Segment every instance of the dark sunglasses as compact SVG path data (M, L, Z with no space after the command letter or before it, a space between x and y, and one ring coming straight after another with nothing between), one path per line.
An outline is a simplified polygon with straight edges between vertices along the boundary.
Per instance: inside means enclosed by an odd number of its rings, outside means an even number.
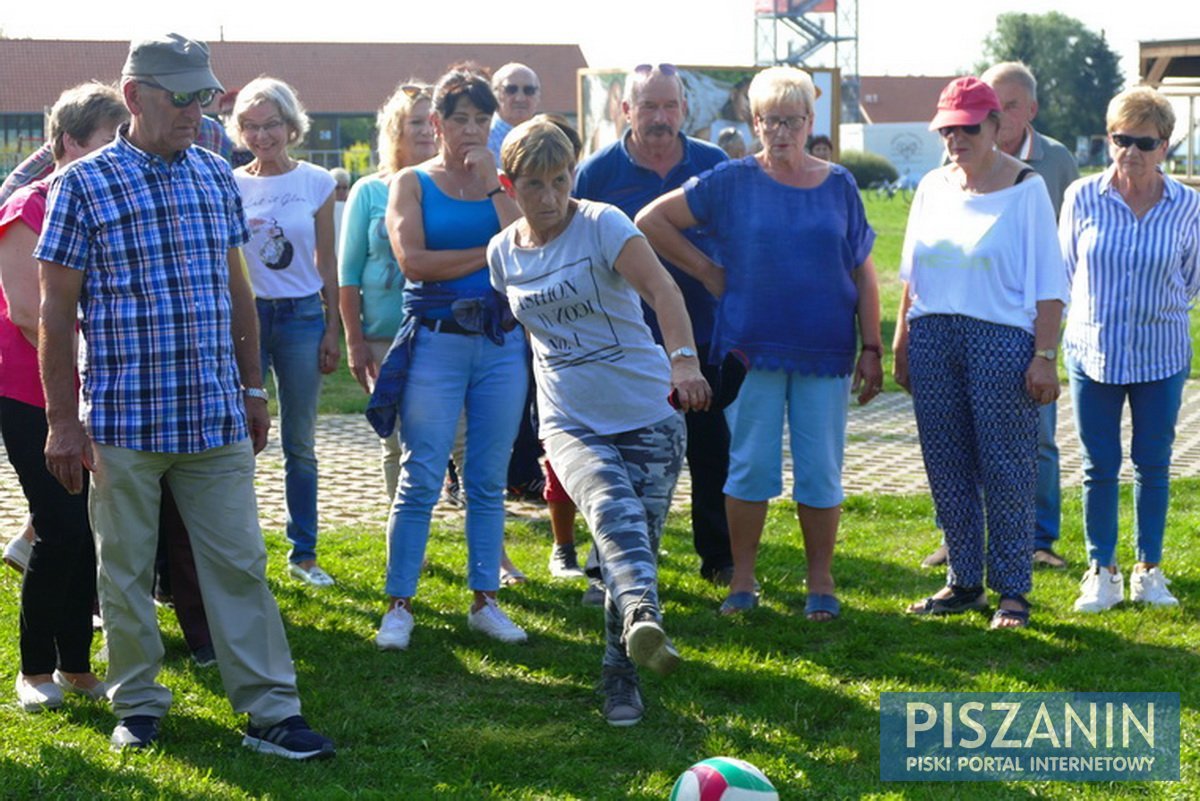
M656 68L662 75L670 77L674 76L678 73L678 69L675 65L668 63L663 63L655 65L646 63L638 65L634 68L634 72L639 74L650 75Z
M539 87L532 85L526 85L506 84L503 88L505 94L510 96L518 94L518 92L522 92L527 96L533 96L539 91Z
M406 84L402 84L399 88L407 97L414 100L423 97L431 97L432 87L426 84L415 84L410 83Z
M1144 152L1149 152L1154 150L1160 146L1163 140L1161 138L1149 137L1135 137L1123 134L1117 134L1115 133L1110 135L1112 142L1119 147L1125 149L1135 146L1140 150Z
M167 92L172 105L177 108L185 108L197 101L202 108L210 105L217 93L216 89L208 88L189 93L185 92L173 92L154 82L139 79L139 83Z
M968 136L975 136L979 134L982 128L981 124L977 124L953 126L947 126L939 128L938 131L941 137L947 138L957 130Z

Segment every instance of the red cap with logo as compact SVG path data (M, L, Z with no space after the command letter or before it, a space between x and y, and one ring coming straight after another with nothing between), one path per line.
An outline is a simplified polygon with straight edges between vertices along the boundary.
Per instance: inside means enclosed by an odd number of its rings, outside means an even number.
M995 92L989 85L975 77L970 76L954 79L942 91L937 104L937 111L929 126L929 130L936 130L944 127L977 124L982 122L991 111L1001 112L1001 105Z

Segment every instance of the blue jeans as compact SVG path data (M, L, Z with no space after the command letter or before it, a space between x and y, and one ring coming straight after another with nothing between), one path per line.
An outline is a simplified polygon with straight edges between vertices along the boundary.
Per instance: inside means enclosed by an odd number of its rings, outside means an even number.
M287 517L286 535L292 547L288 558L293 564L316 558L318 469L315 451L315 431L318 400L323 379L319 369L319 347L325 331L325 313L320 294L291 299L256 299L260 332L261 361L264 377L269 369L273 372L280 417L280 435L284 456Z
M1034 535L1034 549L1052 549L1060 536L1061 501L1059 451L1056 440L1057 403L1049 403L1039 407L1036 506L1036 525Z
M1083 486L1084 530L1090 561L1106 567L1115 565L1118 536L1118 476L1122 461L1120 426L1124 401L1129 400L1132 423L1131 457L1135 480L1134 495L1135 513L1134 534L1137 561L1155 564L1160 562L1169 496L1169 468L1177 418L1189 368L1161 380L1128 384L1106 384L1087 377L1077 362L1068 358L1067 366L1080 442L1084 479Z
M521 329L508 333L500 347L484 336L429 331L422 327L417 332L412 361L400 410L401 474L388 525L388 557L386 592L393 597L412 597L415 593L429 533L432 508L438 500L461 412L466 409L466 442L462 481L467 500L468 587L477 591L497 591L504 524L504 501L508 463L525 404L528 371Z

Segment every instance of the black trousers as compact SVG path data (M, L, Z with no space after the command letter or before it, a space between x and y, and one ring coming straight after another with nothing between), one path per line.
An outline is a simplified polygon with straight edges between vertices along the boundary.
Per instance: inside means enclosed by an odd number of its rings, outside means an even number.
M733 564L725 507L724 485L728 474L730 435L723 411L686 412L687 441L686 456L692 483L691 512L694 547L701 560L700 572L706 579ZM715 386L718 366L703 364L702 370L707 380ZM706 346L700 352L708 352Z
M92 607L96 589L96 555L87 512L87 485L79 495L70 495L46 468L43 453L48 432L44 409L7 398L0 398L0 427L8 457L16 471L31 512L38 538L23 579L19 625L22 674L30 675L47 674L56 668L76 674L90 671L90 648L92 640Z

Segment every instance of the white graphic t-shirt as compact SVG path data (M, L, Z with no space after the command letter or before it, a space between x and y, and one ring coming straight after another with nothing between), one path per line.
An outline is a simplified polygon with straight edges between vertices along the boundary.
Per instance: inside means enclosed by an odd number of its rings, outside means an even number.
M263 298L278 299L306 297L322 290L323 282L315 264L316 232L315 214L333 192L336 182L328 171L307 162L297 162L296 167L285 174L261 177L249 175L243 166L233 173L241 195L251 238L244 248L255 296Z
M618 208L601 203L579 201L577 210L563 233L541 248L515 246L515 225L494 236L487 250L492 285L506 297L515 316L531 335L538 395L539 433L542 438L557 430L582 428L604 436L629 431L659 422L673 414L667 399L670 389L670 366L665 352L654 341L644 320L639 294L613 267L627 241L642 234Z

